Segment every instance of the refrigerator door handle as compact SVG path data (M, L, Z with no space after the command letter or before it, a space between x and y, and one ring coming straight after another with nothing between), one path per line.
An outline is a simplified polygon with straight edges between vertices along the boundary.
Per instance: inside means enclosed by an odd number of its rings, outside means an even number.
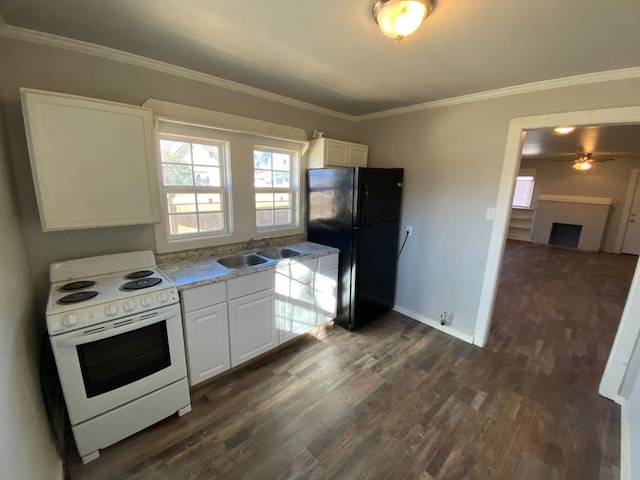
M366 225L368 224L367 219L367 209L369 202L369 194L366 182L364 182L363 185L364 201L362 202L361 209L362 214L361 217L361 225Z

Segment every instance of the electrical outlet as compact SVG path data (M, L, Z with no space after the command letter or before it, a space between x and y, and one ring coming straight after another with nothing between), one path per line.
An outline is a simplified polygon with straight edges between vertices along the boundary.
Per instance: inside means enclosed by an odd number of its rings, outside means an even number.
M405 231L408 236L411 236L412 234L413 227L409 225L408 224L405 228Z

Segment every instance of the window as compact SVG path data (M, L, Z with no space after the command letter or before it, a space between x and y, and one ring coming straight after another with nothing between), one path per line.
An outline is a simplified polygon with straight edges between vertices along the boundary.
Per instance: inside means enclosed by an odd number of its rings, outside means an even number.
M535 177L528 175L519 175L516 180L515 188L512 207L529 208L531 204L535 181Z
M190 236L224 234L229 233L228 210L228 193L226 187L226 170L227 146L225 141L199 140L171 137L161 137L160 141L161 159L162 191L168 223L168 234L171 239Z
M296 188L295 173L297 169L297 152L270 148L260 146L253 149L256 220L256 228L261 229L274 229L293 226L296 222Z

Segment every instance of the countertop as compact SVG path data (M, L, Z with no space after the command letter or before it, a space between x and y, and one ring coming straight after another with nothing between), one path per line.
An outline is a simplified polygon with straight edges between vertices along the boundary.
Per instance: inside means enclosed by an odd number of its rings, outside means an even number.
M303 255L287 259L275 260L259 265L235 270L227 269L216 263L216 259L226 256L203 258L196 258L174 262L159 264L158 268L174 282L179 291L230 279L274 268L278 265L298 260L307 260L333 254L339 253L339 249L305 241L285 245L288 247L300 251Z

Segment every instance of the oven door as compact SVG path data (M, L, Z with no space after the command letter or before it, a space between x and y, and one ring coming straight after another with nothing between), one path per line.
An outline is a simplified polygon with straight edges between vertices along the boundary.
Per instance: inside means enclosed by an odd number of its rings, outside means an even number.
M176 304L138 315L89 328L52 337L51 341L71 423L75 425L150 393L185 377L186 368L180 307Z

